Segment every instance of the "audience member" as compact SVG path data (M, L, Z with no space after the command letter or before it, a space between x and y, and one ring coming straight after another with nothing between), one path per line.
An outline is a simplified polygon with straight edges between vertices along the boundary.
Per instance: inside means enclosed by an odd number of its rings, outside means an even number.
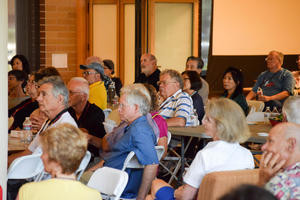
M223 87L225 90L222 96L227 98L231 99L240 105L246 115L248 114L249 110L249 108L245 97L243 94L243 82L244 80L242 72L238 69L233 67L230 67L226 69L223 75Z
M280 109L281 109L283 101L289 96L293 94L294 86L295 84L293 76L291 72L283 68L282 67L284 56L281 52L276 51L272 50L268 55L266 59L267 65L268 70L261 73L258 77L257 81L252 89L247 96L247 100L250 100L256 97L259 100L265 102L265 108L269 106L272 110L275 106Z
M288 122L292 122L298 124L300 124L300 114L299 110L300 106L300 96L289 96L285 102L284 102L282 110L282 113L284 117L284 121Z
M93 104L93 103L97 105L98 107L102 109L106 109L107 107L107 92L103 81L104 73L103 65L99 63L94 62L88 65L80 65L80 69L84 69L83 76L89 83L90 94L89 97L89 102Z
M280 123L274 127L270 130L267 142L262 146L263 154L260 163L260 170L259 183L266 186L264 187L278 198L276 199L300 199L300 133L300 125L292 123Z
M39 134L51 127L54 127L62 123L68 123L77 127L76 123L67 110L68 104L68 91L64 83L59 76L51 76L49 77L45 77L38 82L39 86L39 94L37 98L39 105L39 109L46 115L48 119L43 125L32 142L30 144L27 149L21 152L13 154L8 157L8 162L9 164L16 158L21 156L28 155L32 153L41 151L39 140Z
M193 106L196 111L198 118L200 124L202 124L202 118L203 118L205 113L204 108L204 106L202 98L197 91L202 87L202 83L200 78L196 71L185 71L182 73L183 83L184 81L183 91L189 94L191 97L193 101Z
M191 56L187 58L186 65L186 69L184 70L195 71L198 73L201 80L202 84L201 88L198 91L199 95L201 96L204 103L205 104L206 104L208 100L209 90L209 85L201 76L202 69L204 65L203 61L202 59L198 57Z
M23 121L24 123L26 117L29 117L32 112L36 109L38 108L38 103L36 100L36 99L38 95L38 86L36 82L35 81L35 74L33 74L29 76L29 80L27 82L26 88L26 92L30 97L30 98L25 100L13 108L11 109L9 109L9 117L13 117L14 119L14 121L11 127L10 126L10 130L13 130L18 128L23 129Z
M27 75L30 74L30 70L29 63L27 59L24 55L18 54L16 55L11 59L10 64L11 65L13 70L19 70L25 72Z
M158 82L160 95L163 99L163 103L160 106L159 114L166 119L168 126L192 126L200 124L198 120L194 115L194 111L193 102L190 96L186 92L182 92L183 86L183 81L180 73L174 70L164 70L160 75L160 81Z
M104 67L104 72L106 76L110 77L112 81L113 81L115 85L116 93L119 97L120 95L120 91L122 87L122 83L120 79L121 78L116 77L112 77L113 74L115 73L114 68L114 64L112 60L106 59L104 61L103 59Z
M203 177L208 173L216 171L220 171L244 169L254 168L254 161L251 152L239 144L245 142L250 136L249 128L246 122L245 116L241 108L232 100L224 98L211 100L206 107L206 114L203 120L204 129L206 134L212 137L213 141L208 143L203 149L199 151L183 178L185 184L176 190L162 180L157 179L152 182L151 195L146 196L148 200L153 199L159 200L162 199L193 199L195 198Z
M43 151L41 158L43 162L45 171L51 174L52 178L44 181L28 183L22 186L19 191L17 199L22 200L32 200L45 199L66 200L64 199L80 200L84 199L89 200L101 200L101 196L99 192L82 184L78 180L77 182L75 173L86 153L87 147L87 140L84 133L83 133L77 128L69 124L65 124L63 123L54 128L46 130L40 140Z
M253 185L242 185L238 187L229 192L219 199L220 200L277 200L275 196L274 196L268 191L263 188Z
M69 82L67 87L69 91L69 106L70 106L68 110L71 115L75 120L78 126L83 132L87 134L88 142L89 143L88 148L92 155L91 161L97 156L99 156L99 151L98 147L101 142L101 138L103 138L105 134L103 123L105 118L103 111L98 107L94 104L92 104L88 101L89 95L89 84L84 78L80 77L73 77Z
M299 71L300 69L300 56L299 54L296 61L298 69Z
M158 80L159 82L160 71L158 68L157 64L157 60L155 56L149 53L146 53L142 55L140 60L141 64L141 73L136 80L135 83L147 83L152 85L156 88L157 92L159 90L159 86L157 84Z
M16 106L23 101L29 98L25 93L22 86L27 79L27 75L22 71L18 70L12 70L8 72L8 109L10 109Z

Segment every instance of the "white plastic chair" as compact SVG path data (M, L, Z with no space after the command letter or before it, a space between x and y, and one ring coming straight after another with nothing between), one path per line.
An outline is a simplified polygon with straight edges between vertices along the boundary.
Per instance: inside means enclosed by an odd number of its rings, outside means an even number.
M82 175L88 164L91 158L91 153L88 151L87 151L81 162L79 167L78 168L75 173L77 175L77 179L79 182L81 175L82 177Z
M172 136L170 131L168 131L167 135L168 139L167 143L169 146L169 144L171 140L171 138Z
M144 165L141 165L138 160L133 151L131 151L128 155L124 162L122 170L123 171L127 168L144 168ZM159 160L161 159L164 153L164 147L162 146L155 146L156 151L158 159Z
M127 184L128 180L128 175L126 172L116 169L107 167L103 167L96 170L91 177L87 185L88 186L95 189L101 193L101 194L105 194L101 197L103 197L103 199L108 199L119 200L119 199L125 188Z
M105 116L105 120L107 118L112 111L112 109L108 108L106 109L104 109L103 112Z
M36 177L43 172L44 166L43 168L43 163L40 157L42 155L40 154L34 154L30 155L24 156L18 158L13 161L8 170L7 179L25 179L32 178Z

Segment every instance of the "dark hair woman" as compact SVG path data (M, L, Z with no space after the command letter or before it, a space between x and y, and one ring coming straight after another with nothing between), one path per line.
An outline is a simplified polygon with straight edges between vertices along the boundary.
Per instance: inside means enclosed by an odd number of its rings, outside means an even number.
M243 94L243 80L244 80L242 72L238 69L233 67L230 67L226 69L223 75L223 87L225 90L223 95L222 96L233 100L240 105L246 115L248 114L249 110L249 108L245 97Z

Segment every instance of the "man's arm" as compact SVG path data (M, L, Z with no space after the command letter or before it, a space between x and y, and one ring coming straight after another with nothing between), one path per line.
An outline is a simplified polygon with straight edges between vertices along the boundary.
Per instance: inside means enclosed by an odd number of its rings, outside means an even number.
M187 184L183 184L185 185L179 187L179 188L175 190L174 195L176 199L177 200L191 200L195 199L196 195L198 191L198 188L195 188Z
M158 164L153 164L155 165L146 165L144 168L142 180L142 182L139 189L138 195L136 199L139 200L144 200L150 189L152 181L153 181L156 175L157 171Z
M256 97L256 93L255 92L251 90L246 97L246 100L251 100Z
M281 92L275 95L269 96L260 96L259 95L258 100L266 102L273 100L282 100L288 97L289 97L289 93L288 91L285 91Z
M185 126L186 122L186 120L184 118L180 117L171 117L173 118L166 119L167 125L170 126Z
M260 163L259 172L259 185L262 186L266 184L272 177L280 171L286 162L286 160L279 160L280 156L278 153L274 155L270 152L271 153L264 152L261 159Z

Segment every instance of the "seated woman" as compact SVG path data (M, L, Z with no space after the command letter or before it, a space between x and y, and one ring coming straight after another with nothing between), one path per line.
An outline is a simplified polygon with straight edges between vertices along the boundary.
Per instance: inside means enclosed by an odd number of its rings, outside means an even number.
M182 74L182 76L184 83L183 91L189 94L191 97L193 101L193 106L197 113L199 122L201 125L202 119L204 115L205 114L203 101L201 97L198 92L198 90L202 87L202 83L200 78L197 72L195 71L184 71Z
M41 137L41 141L43 152L41 158L44 165L45 171L51 174L52 178L44 181L28 183L22 186L19 191L17 199L23 200L30 199L30 200L45 199L66 200L64 199L80 200L84 199L89 200L101 200L101 196L99 192L84 185L78 181L77 182L75 173L86 153L87 147L87 140L84 133L70 124L62 124L56 127L46 130Z
M23 101L29 98L25 93L23 89L23 85L27 80L27 76L23 71L17 70L12 70L8 72L8 109L10 109L16 106Z
M113 82L115 83L115 87L116 93L119 97L120 95L120 91L122 87L122 83L120 79L121 78L115 77L113 77L114 71L114 64L112 60L106 59L104 61L103 59L104 67L104 72L106 76L110 77Z
M248 169L254 168L254 161L251 152L239 144L245 142L250 136L249 128L246 122L245 116L241 108L236 103L229 99L225 98L211 100L206 107L206 114L203 120L204 129L206 134L212 137L213 141L208 143L203 149L198 152L191 165L187 171L183 179L185 184L176 190L162 180L157 179L152 182L151 195L147 196L146 200L154 199L158 200L163 199L195 199L202 180L205 175L210 172L231 170Z
M223 95L221 96L231 99L240 105L246 115L248 114L249 110L249 108L245 97L243 94L243 75L241 71L240 70L233 67L228 67L230 68L227 68L223 75L223 87L225 90Z
M30 70L29 63L27 59L24 55L18 54L16 55L11 59L10 64L11 65L13 70L19 70L25 72L27 75L30 74Z

